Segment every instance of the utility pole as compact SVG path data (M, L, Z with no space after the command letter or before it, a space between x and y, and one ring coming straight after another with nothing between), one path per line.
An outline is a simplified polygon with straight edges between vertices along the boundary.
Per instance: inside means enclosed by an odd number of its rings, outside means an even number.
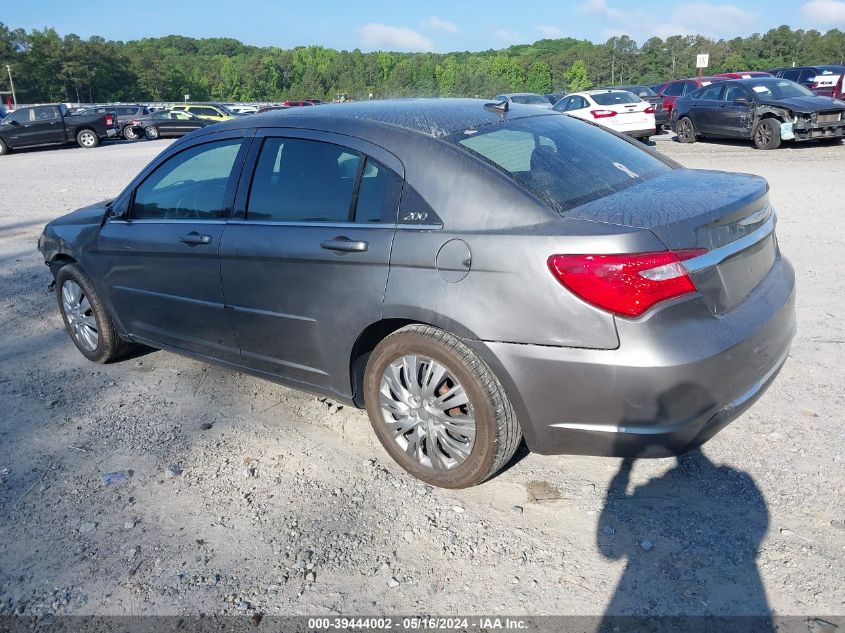
M14 109L17 109L17 104L14 85L13 83L11 69L9 64L7 64L6 67L8 73L12 95L14 107Z

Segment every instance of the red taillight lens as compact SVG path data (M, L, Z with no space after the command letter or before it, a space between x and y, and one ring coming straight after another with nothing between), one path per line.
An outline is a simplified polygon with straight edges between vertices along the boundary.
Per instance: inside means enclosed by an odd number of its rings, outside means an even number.
M596 119L607 118L611 117L616 116L616 112L612 110L591 110L590 112L592 116Z
M648 106L644 111L644 113L650 114L654 114L655 112L655 108L652 106Z
M106 120L106 125L110 127L111 126L113 125L113 118L110 116L106 116L105 122Z
M813 90L818 89L819 86L819 82L812 81L809 87L809 89Z
M704 249L677 251L669 251L611 255L552 255L548 261L548 266L559 282L585 301L620 316L637 317L660 302L694 292L696 289L682 261L706 253Z

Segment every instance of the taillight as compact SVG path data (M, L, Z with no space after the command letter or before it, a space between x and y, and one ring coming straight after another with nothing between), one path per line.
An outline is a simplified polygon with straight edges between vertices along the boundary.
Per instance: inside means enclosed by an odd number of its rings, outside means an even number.
M814 90L818 89L819 87L819 82L815 81L812 81L809 86L809 89Z
M655 108L652 106L648 106L644 111L644 113L650 114L654 114L655 112Z
M111 127L113 124L113 119L111 116L107 115L105 120L106 124L106 126Z
M590 112L592 116L596 119L607 118L612 117L617 115L616 111L610 110L591 110Z
M658 303L697 291L695 285L681 262L705 253L704 248L693 250L651 252L643 253L607 255L552 255L548 261L549 269L559 282L585 301L620 316L637 317Z
M132 120L131 123L132 126L138 126L138 124L139 124L137 120Z

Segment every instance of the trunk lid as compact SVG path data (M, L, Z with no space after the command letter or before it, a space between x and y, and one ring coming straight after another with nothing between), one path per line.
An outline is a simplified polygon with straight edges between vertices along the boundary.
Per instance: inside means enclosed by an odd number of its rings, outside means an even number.
M669 250L705 249L708 254L688 261L694 283L708 305L716 313L721 313L740 303L766 275L774 262L777 249L773 229L773 212L769 201L767 181L757 176L700 170L678 169L633 187L567 211L566 217L647 229L654 233Z

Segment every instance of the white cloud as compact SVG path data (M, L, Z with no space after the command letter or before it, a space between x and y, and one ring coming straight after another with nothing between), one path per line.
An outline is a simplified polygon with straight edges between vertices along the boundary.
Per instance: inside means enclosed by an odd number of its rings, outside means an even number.
M581 12L586 13L599 15L612 20L620 20L626 18L627 14L623 11L613 8L608 5L607 0L587 0L581 7Z
M803 5L801 10L804 15L823 24L845 24L845 2L837 0L813 0Z
M452 34L460 32L460 28L454 23L435 16L431 16L425 21L424 25L431 29L438 30L443 32Z
M434 49L433 41L414 30L406 27L400 27L377 23L369 23L359 29L359 34L364 44L374 48L408 51L430 51Z
M536 28L538 32L547 38L561 38L565 36L564 31L560 27L553 25L538 25Z
M692 2L675 6L662 21L656 20L645 11L636 9L624 11L609 5L607 0L586 0L579 10L601 17L609 24L604 33L625 33L638 40L654 36L664 38L674 35L685 35L700 34L712 37L725 37L739 34L755 24L758 19L757 15L734 4L712 4L704 2ZM836 0L814 0L815 2L845 4Z
M756 16L750 12L731 4L712 5L705 3L693 3L676 6L672 12L673 22L692 29L697 27L702 30L718 33L742 28L747 25L751 25L755 20Z
M505 29L496 29L493 33L494 36L501 41L510 44L517 43L523 40L522 36L518 32L511 30Z

